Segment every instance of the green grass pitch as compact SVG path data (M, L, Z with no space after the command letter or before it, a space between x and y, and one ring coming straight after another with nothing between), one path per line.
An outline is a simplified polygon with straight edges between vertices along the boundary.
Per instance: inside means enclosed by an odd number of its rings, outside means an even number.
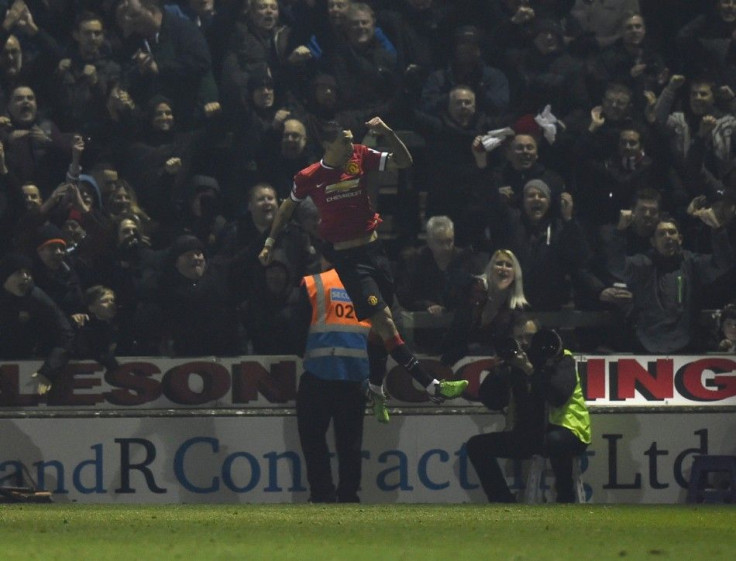
M0 559L4 561L25 560L63 561L148 560L220 561L225 560L393 561L458 561L468 559L523 561L685 560L730 561L736 559L736 506L705 505L542 505L538 506L516 505L219 505L4 505L0 505Z

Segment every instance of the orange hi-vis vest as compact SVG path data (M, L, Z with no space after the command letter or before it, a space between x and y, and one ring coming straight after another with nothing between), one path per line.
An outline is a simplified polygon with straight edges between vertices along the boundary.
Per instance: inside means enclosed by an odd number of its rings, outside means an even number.
M361 382L367 379L369 371L367 352L367 341L370 323L358 320L352 303L340 280L336 271L332 269L323 273L304 277L303 281L312 305L312 315L303 363L305 370L322 379Z

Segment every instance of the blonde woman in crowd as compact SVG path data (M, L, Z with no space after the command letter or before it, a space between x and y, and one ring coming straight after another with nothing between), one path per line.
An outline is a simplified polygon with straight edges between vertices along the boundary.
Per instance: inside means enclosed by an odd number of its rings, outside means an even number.
M511 336L514 320L529 306L524 294L522 271L518 259L510 250L500 249L492 254L484 272L473 285L466 300L457 311L443 345L442 362L451 365L464 356L494 354L496 342Z

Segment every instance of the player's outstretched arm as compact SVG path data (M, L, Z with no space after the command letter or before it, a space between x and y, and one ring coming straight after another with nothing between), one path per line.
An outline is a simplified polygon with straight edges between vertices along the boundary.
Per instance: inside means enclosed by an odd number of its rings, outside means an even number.
M273 256L272 249L278 236L288 222L291 218L298 204L290 198L286 198L280 205L271 227L269 235L264 244L264 246L259 255L259 260L264 267L270 264Z

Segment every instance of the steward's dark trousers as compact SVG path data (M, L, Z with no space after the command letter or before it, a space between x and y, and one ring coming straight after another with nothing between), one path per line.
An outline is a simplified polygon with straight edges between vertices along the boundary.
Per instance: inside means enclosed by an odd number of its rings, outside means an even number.
M310 488L310 502L360 502L357 493L360 486L362 463L361 452L366 401L362 385L356 382L322 380L307 371L300 378L296 404L299 437L306 464L307 478ZM338 462L338 485L336 490L333 482L326 433L332 420L335 437L335 446Z
M510 491L503 473L496 458L527 459L540 451L539 446L525 435L511 431L482 434L470 438L466 445L469 460L474 467L489 502L515 502L515 497ZM574 457L584 452L588 446L582 442L568 429L555 425L549 425L546 436L546 446L542 453L549 458L554 473L557 496L557 502L575 502L572 475L572 463Z

